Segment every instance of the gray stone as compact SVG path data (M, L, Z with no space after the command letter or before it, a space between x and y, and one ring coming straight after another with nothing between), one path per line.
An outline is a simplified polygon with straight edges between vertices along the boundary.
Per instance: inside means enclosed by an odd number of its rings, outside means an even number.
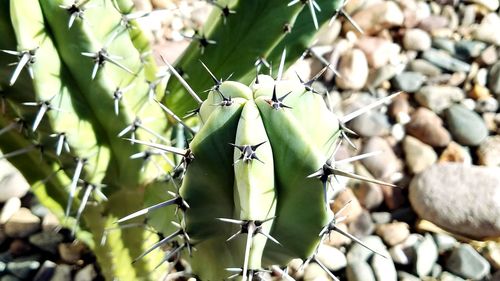
M492 93L496 95L497 98L500 98L500 61L497 61L491 68L489 72L488 79L488 87Z
M5 232L8 236L16 238L23 238L28 236L33 233L37 232L40 228L40 219L32 214L30 210L25 208L20 208L10 219L5 225Z
M64 281L71 280L71 266L66 264L59 264L55 269L55 271L50 281Z
M452 236L445 234L439 233L437 233L433 235L440 254L441 254L452 249L457 245L458 241Z
M494 167L473 166L453 163L443 163L432 166L414 177L409 187L409 198L414 211L422 218L428 220L452 232L460 234L476 239L481 239L487 237L500 237L500 181L500 168Z
M441 265L436 263L432 266L432 268L430 276L434 278L438 278L441 274L443 271L443 269Z
M450 86L430 85L421 88L415 95L416 100L422 105L430 109L436 113L439 114L445 109L451 106L454 102L460 101L464 98L464 94L463 90L457 87Z
M16 197L21 198L29 191L30 186L24 178L15 167L11 165L8 161L4 160L0 160L0 202L6 202L9 198Z
M500 270L499 270L497 271L493 274L493 275L491 279L491 281L500 281Z
M426 60L443 69L453 72L470 72L470 64L457 59L453 57L449 54L443 51L438 50L434 49L429 49L422 54L422 58Z
M20 281L23 280L13 275L9 275L11 274L3 276L0 279L0 281Z
M482 118L476 113L467 109L461 105L457 104L451 106L445 111L446 121L452 136L457 142L463 145L475 146L480 144L489 134L487 127Z
M349 224L349 232L353 235L359 237L364 237L369 235L373 233L375 229L375 226L371 219L369 212L365 210L363 210L356 220Z
M421 59L416 59L411 61L408 65L408 70L418 72L429 77L432 77L440 75L442 73L441 69L436 66L433 64L425 60Z
M471 246L467 244L461 244L460 246L454 249L449 257L446 262L446 269L453 273L464 278L478 280L484 278L488 274L490 270L490 266L487 260L485 259Z
M360 135L365 137L380 136L388 134L390 126L390 124L386 115L376 110L371 110L347 123L348 127L353 130ZM359 109L368 105L376 101L376 99L369 95L364 93L362 94L354 94L348 99L344 101L344 112L348 114Z
M416 254L414 264L414 269L416 274L420 277L428 276L431 273L433 266L436 262L438 258L438 250L436 245L431 235L430 234L426 234L423 240L415 245L415 252Z
M361 245L357 243L353 243L352 247L348 250L347 257L348 264L353 263L359 261L369 261L367 260L373 256L373 252L367 249ZM376 251L382 250L383 251L387 251L385 246L380 237L376 236L368 236L360 239L365 245Z
M395 77L393 80L394 80L394 85L397 89L405 92L412 93L418 91L426 79L425 75L422 74L418 72L403 72Z
M58 248L58 244L62 242L63 240L63 236L59 233L41 232L31 235L29 238L29 242L39 248L43 250L54 254L57 253Z
M347 269L347 280L350 281L376 281L374 274L369 264L365 261L355 261L357 262L350 263L348 264Z
M7 270L12 274L19 278L24 279L25 279L32 275L38 270L40 266L40 262L36 261L31 261L27 260L25 261L13 261L8 263L7 266Z

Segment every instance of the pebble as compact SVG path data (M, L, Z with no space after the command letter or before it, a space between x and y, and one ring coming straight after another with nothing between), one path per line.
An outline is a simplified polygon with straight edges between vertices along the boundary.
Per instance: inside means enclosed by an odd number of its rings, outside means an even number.
M303 280L306 281L329 281L330 279L325 271L316 263L310 263L304 270Z
M483 6L487 8L488 10L493 11L497 10L499 7L499 1L497 0L472 0L469 2L471 2L482 5Z
M49 260L46 260L36 274L33 279L33 281L46 281L51 280L54 274L55 270L57 266L56 263L53 262Z
M475 111L480 112L478 113L491 112L495 112L498 110L499 106L499 102L495 98L491 97L487 97L487 98L478 99L475 106Z
M496 166L500 166L500 135L494 136L489 136L482 142L477 151L477 155L479 159L479 162L481 165L493 167Z
M356 220L361 214L363 210L352 189L347 188L338 194L335 199L332 208L335 214L336 213L345 206L347 205L344 215L349 214L349 215L344 222L348 224Z
M389 249L389 254L390 252L391 257L396 264L405 265L409 265L412 260L414 255L408 252L413 252L413 248L404 248L400 245L395 245Z
M399 281L419 281L421 280L417 277L413 275L403 271L398 271L397 273Z
M463 90L457 87L451 86L433 85L429 85L421 88L415 95L415 99L422 105L430 109L436 113L439 114L445 109L451 106L455 102L461 101L465 96Z
M379 255L374 255L371 260L371 265L375 276L377 280L397 281L397 272L394 263L391 258L389 253L385 249L385 251L380 252L387 257L383 257Z
M397 122L399 124L406 125L411 119L409 114L410 108L409 100L408 102L409 97L407 93L401 93L393 99L389 107L389 115L394 118Z
M352 49L347 52L341 57L338 69L340 76L336 76L336 85L342 89L349 90L361 90L366 83L368 76L369 71L368 66L367 60L365 54L361 50L357 49Z
M439 277L439 280L442 281L465 281L465 280L461 278L446 271L443 271Z
M455 48L457 56L466 60L474 59L475 58L480 56L482 52L487 46L484 42L467 40L461 40L455 43Z
M431 273L433 266L437 261L438 257L438 250L436 245L431 235L429 234L424 235L424 239L415 245L415 253L414 270L417 275L422 278L422 277L427 276Z
M369 35L377 33L381 30L396 26L401 26L404 20L404 16L401 10L397 4L393 2L389 1L382 1L369 6L367 5L365 6L353 15L353 20L360 26L364 33ZM355 29L349 24L343 25L349 30Z
M347 123L348 127L360 135L366 137L388 135L390 126L387 115L380 112L376 110L371 110L355 118L351 121ZM347 114L370 104L377 100L370 95L362 93L364 94L354 94L348 99L344 101L344 112Z
M419 27L424 30L431 34L436 30L443 28L445 28L448 24L448 20L446 17L435 15L430 15L430 16L424 19L420 22Z
M478 83L479 84L475 84L472 90L469 95L472 98L475 100L483 99L491 97L491 95L490 91L487 87L483 86L482 86Z
M481 53L480 58L481 62L485 64L486 65L491 65L498 61L498 55L496 49L497 48L493 45L492 45L488 47Z
M375 226L368 211L364 210L363 211L359 217L355 221L350 224L348 228L350 233L358 238L367 236L373 233L375 229Z
M11 165L8 161L4 160L0 160L0 202L5 202L9 199L13 197L21 198L29 191L30 186L21 174L17 170L14 166Z
M42 230L46 232L52 232L59 228L60 223L58 219L53 213L49 212L43 217L42 222Z
M467 109L461 105L457 104L448 108L445 112L446 122L449 128L451 134L454 140L463 145L476 146L480 144L489 134L488 130L484 122L481 117L473 111Z
M467 147L464 147L453 141L449 143L449 144L439 157L438 161L439 163L448 162L454 162L466 164L472 164L472 158Z
M448 71L455 72L468 72L470 69L470 65L467 63L452 57L451 55L443 51L438 50L434 49L430 49L422 53L422 58L443 69Z
M483 253L484 257L489 261L494 270L500 270L500 243L496 242L488 242L488 244L486 248Z
M61 258L66 262L70 264L74 264L78 262L80 259L84 251L86 251L86 247L82 242L76 241L72 243L62 243L58 245L58 251Z
M97 275L97 273L95 269L93 264L88 264L83 268L78 271L75 276L74 281L93 281Z
M36 261L31 261L27 260L29 261L13 261L8 263L7 266L7 270L12 274L19 278L24 279L26 279L31 276L37 271L40 266L40 262Z
M392 218L392 217L391 213L387 212L372 212L371 214L372 220L374 223L379 224L386 224L391 222Z
M426 80L426 76L418 72L403 72L403 73L396 75L393 80L393 83L396 89L402 91L409 93L412 93L418 91L422 85Z
M363 36L356 42L356 46L364 52L366 56L367 61L370 66L374 68L378 68L383 66L387 64L396 57L397 57L400 51L400 46L394 43L389 40L378 37Z
M414 29L407 29L403 37L403 45L406 50L424 51L430 49L432 41L430 35L425 31L421 29L416 28Z
M7 200L4 205L0 214L0 224L5 224L21 207L21 201L20 199L16 197L12 197Z
M398 73L398 69L396 66L392 65L386 65L376 69L370 69L368 78L366 84L368 88L376 88L380 87L383 83L391 79Z
M393 246L402 242L407 239L408 235L410 234L409 229L409 225L403 222L394 222L392 223L377 225L376 230L376 234L382 238L387 245Z
M339 247L350 244L352 240L348 237L340 233L335 231L331 231L328 237L325 241L325 243L331 246L335 247ZM348 228L346 224L343 222L336 224L337 228L341 230L341 231L348 232Z
M440 75L442 73L441 69L426 60L420 59L416 59L409 62L408 66L408 70L418 72L429 77L432 77Z
M412 207L421 218L428 220L449 231L477 239L500 236L500 188L500 168L479 166L474 166L452 163L445 163L432 166L423 172L415 176L410 184L409 197Z
M0 281L20 281L22 280L17 277L13 275L8 274L10 275L5 275L0 278Z
M462 244L454 249L451 254L448 258L445 264L447 270L458 275L458 276L469 279L479 280L483 278L488 274L490 270L490 266L487 260L482 257L474 248L468 244Z
M29 238L29 242L35 246L45 251L49 252L53 254L57 253L57 245L63 241L63 236L59 233L44 232L40 232L32 235Z
M33 233L37 232L40 228L40 219L31 213L29 209L24 208L20 208L10 219L5 225L5 232L8 236L16 238L23 238L28 236Z
M394 152L389 144L385 139L378 137L371 137L364 142L363 147L361 153L366 153L376 151L382 151L379 155L363 159L361 162L375 178L383 180L387 180L391 178L392 175L401 170L401 165L400 161Z
M405 159L410 171L415 174L420 173L433 164L437 161L437 155L433 148L426 144L411 136L406 136L403 142L403 147L405 154Z
M376 281L374 273L369 264L365 261L354 261L356 262L349 263L347 267L347 280L350 281Z
M64 281L71 280L71 272L72 270L70 265L64 264L58 264L55 269L54 273L50 281Z
M431 146L436 147L441 147L445 146L449 144L451 140L451 136L447 130L442 126L443 122L439 116L427 108L419 107L411 116L411 120L406 126L406 132L410 135Z
M10 243L9 248L9 253L11 253L12 257L16 257L23 256L27 254L31 251L31 246L23 239L15 239Z
M500 98L500 61L497 61L491 68L488 78L488 87L493 94L498 98Z
M439 233L435 233L433 237L435 241L438 248L439 253L442 254L452 249L456 246L458 242L454 237L447 234Z
M488 13L482 20L480 24L475 27L472 33L472 37L477 40L492 44L499 46L500 44L500 34L497 29L500 24L500 18L497 14L493 13Z
M353 243L346 256L347 258L348 265L355 262L362 261L368 261L374 254L372 251L357 243ZM367 236L360 239L363 243L371 249L378 251L387 251L385 246L380 237L376 236Z
M347 263L346 257L343 252L336 248L322 243L319 247L317 255L318 260L330 270L333 271L337 271L342 269L346 267Z
M353 190L361 205L365 208L369 210L376 209L383 203L384 197L381 189L378 185L370 183L364 182L360 182ZM357 174L362 174L358 172Z
M432 46L437 49L445 51L450 54L453 55L456 53L455 44L456 43L452 40L451 39L438 37L439 38L434 38L432 41Z

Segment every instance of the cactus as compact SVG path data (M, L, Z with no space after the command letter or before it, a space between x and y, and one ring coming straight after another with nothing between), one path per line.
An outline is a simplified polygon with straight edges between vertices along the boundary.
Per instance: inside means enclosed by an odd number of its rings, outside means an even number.
M239 275L246 281L272 265L285 265L291 258L301 258L308 262L315 259L316 248L330 231L337 231L357 240L334 226L341 218L330 210L328 192L331 178L337 176L370 180L336 168L334 155L342 141L349 141L350 131L343 125L349 120L386 101L389 97L339 120L328 108L321 95L311 86L329 66L309 81L282 81L283 70L302 55L313 39L315 29L342 11L344 1L210 1L216 6L207 24L176 65L187 78L166 62L169 72L178 79L167 79L169 73L159 72L150 51L147 40L133 20L148 13L134 14L129 0L38 1L34 0L13 0L0 2L0 31L5 40L0 41L0 146L4 153L0 158L7 158L23 172L41 201L64 220L77 236L93 248L106 278L123 280L154 279L161 273L154 268L182 255L190 260L194 274L203 280L216 280ZM258 74L263 66L255 61L269 65L270 74L277 73L276 77ZM186 120L177 117L192 109L196 117ZM219 80L208 68L208 64L220 78L231 76L239 82ZM375 155L371 153L337 161L348 162ZM157 249L168 244L172 247L163 258Z

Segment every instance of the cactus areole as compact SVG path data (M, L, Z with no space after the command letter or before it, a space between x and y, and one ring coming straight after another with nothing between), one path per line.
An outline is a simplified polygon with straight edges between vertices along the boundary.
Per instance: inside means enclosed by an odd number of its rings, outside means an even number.
M327 107L321 96L307 89L298 81L276 81L270 77L261 75L249 87L238 82L226 81L214 86L198 112L203 124L189 146L193 159L187 167L179 195L191 206L185 212L185 230L189 238L189 244L198 250L192 253L193 271L203 280L220 280L234 273L244 275L255 274L264 268L274 264L284 265L293 258L309 258L320 240L320 232L332 218L331 210L323 204L325 195L322 181L310 176L320 170L334 150L340 131L337 119Z

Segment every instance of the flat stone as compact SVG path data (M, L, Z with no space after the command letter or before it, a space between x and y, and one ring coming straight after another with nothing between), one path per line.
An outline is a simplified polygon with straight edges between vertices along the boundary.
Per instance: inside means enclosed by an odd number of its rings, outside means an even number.
M472 59L480 56L482 52L487 46L484 42L467 40L461 40L455 43L455 49L458 57L462 58L466 60Z
M422 85L426 80L426 76L418 72L404 72L394 77L393 82L394 80L394 85L398 90L403 91L408 93L412 93L418 91Z
M357 262L350 263L348 264L347 269L347 280L350 281L376 281L373 271L370 266L366 261L355 261Z
M401 163L389 144L385 139L378 137L372 137L367 140L364 143L361 153L366 153L376 151L381 151L381 153L373 157L366 158L361 161L362 163L375 178L383 180L390 180L393 175L401 170Z
M443 122L439 116L427 108L419 107L411 116L411 120L406 126L406 130L407 134L413 136L421 141L434 147L441 147L445 146L449 144L451 140L451 136L447 130L443 126Z
M432 272L433 266L437 261L438 257L438 250L436 245L431 235L430 234L426 234L423 240L415 245L415 250L416 256L415 254L414 269L416 274L420 277L428 276Z
M453 273L454 273L461 277L469 279L479 280L483 278L488 274L490 270L490 266L487 260L485 259L471 246L467 244L462 244L453 250L451 254L448 258L446 262L446 269Z
M473 30L472 35L473 39L500 46L500 34L497 29L500 24L500 16L495 13L490 13L484 16L480 24L476 26Z
M0 160L0 202L5 202L9 199L13 197L21 198L29 191L30 186L18 170L7 161L5 160Z
M430 49L422 53L422 58L443 69L453 72L470 72L470 65L467 63L457 59L453 57L449 54L443 51L438 50L434 49Z
M448 108L445 112L446 118L446 122L449 128L451 134L455 140L461 144L465 145L474 146L478 145L487 137L489 133L485 123L480 116L476 113L467 109L461 105L456 104Z
M29 209L24 208L20 208L9 220L5 225L5 232L8 236L18 238L23 238L28 236L33 233L37 232L40 228L40 220L37 216L33 215Z
M415 176L410 184L409 197L412 207L421 218L428 220L447 230L476 239L500 236L500 188L500 168L492 167L474 166L451 163L445 163L432 166L423 172Z
M415 99L422 105L430 109L436 113L439 114L445 109L449 107L456 102L463 100L465 96L463 90L457 87L450 86L432 85L421 87L421 89L415 94Z
M439 38L434 38L432 41L432 46L437 49L442 50L452 55L456 54L455 43L453 40L447 38L443 38L437 37Z
M377 280L397 281L397 272L393 261L386 249L386 251L381 253L387 257L383 257L379 255L374 255L371 260L371 265L375 276Z

